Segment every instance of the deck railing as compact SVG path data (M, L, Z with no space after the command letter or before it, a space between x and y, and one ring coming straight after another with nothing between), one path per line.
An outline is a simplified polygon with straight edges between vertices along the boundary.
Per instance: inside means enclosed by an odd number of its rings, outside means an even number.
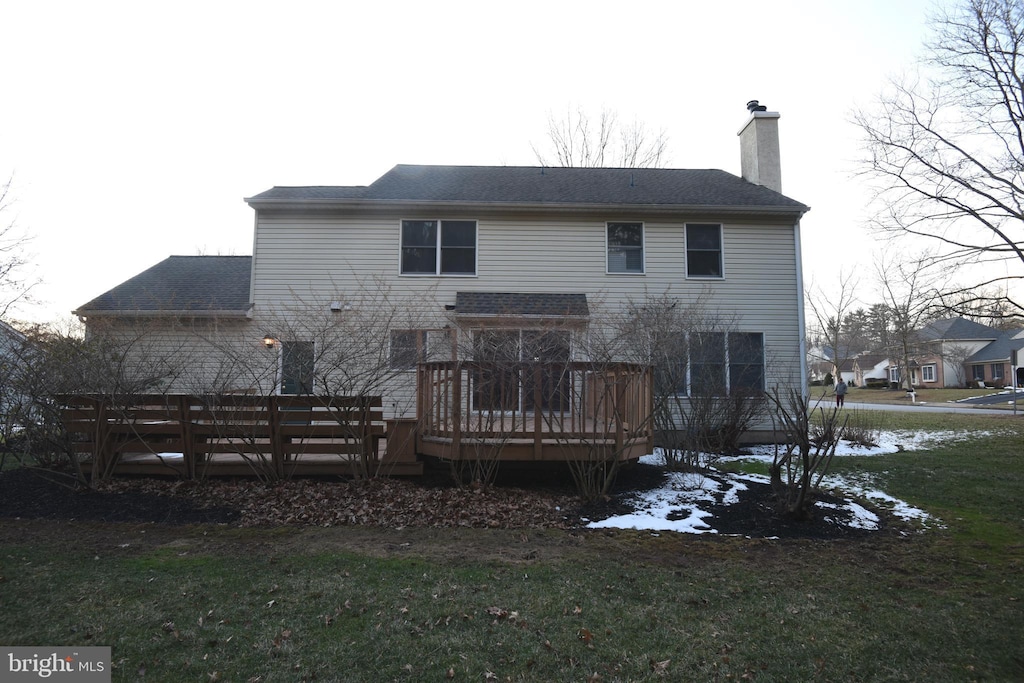
M455 454L465 442L532 440L538 456L545 445L602 444L621 452L624 446L641 441L653 444L651 371L649 367L627 363L545 362L500 363L469 361L419 363L417 376L418 426L420 437L450 440Z
M351 465L367 463L377 458L378 442L385 435L380 396L268 396L237 394L217 395L154 394L117 397L87 394L58 396L64 407L64 424L78 452L91 458L92 478L103 478L116 472L126 456L149 455L188 478L203 477L203 469L222 455L238 456L256 472L275 479L287 476L294 463L304 456L339 456Z

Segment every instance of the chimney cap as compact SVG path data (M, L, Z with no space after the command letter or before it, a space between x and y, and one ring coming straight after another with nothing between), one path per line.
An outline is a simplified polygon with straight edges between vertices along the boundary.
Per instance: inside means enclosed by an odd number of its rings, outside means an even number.
M747 110L751 113L758 112L763 112L767 110L766 106L760 105L758 100L754 99L747 102L746 106Z

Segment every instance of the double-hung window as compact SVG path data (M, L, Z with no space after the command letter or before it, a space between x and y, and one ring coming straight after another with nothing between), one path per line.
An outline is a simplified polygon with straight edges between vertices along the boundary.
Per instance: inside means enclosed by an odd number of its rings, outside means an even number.
M637 222L608 222L607 227L607 272L621 274L644 274L644 246L643 223Z
M690 383L691 393L697 395L715 395L724 394L726 390L726 355L725 332L698 332L690 335Z
M410 329L406 330L392 330L390 334L390 365L392 369L401 370L415 369L417 363L440 359L450 355L450 341L449 330L443 329L437 330Z
M723 278L722 226L718 224L687 224L685 228L686 254L686 276L690 278Z
M980 364L976 364L971 366L972 376L972 380L979 381L985 381L985 366Z
M734 332L728 335L729 388L731 393L744 392L760 392L764 390L765 382L764 338L762 333L738 333Z
M760 333L725 332L697 332L689 335L689 355L690 395L697 396L761 393L765 389L764 335Z
M471 276L476 274L477 224L475 220L403 220L401 226L401 274L406 275L448 275Z
M929 365L925 365L921 367L922 381L925 382L936 382L936 365Z

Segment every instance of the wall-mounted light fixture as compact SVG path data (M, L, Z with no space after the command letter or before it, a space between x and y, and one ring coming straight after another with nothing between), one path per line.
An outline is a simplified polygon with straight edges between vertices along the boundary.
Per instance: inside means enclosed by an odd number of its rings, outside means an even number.
M277 341L274 337L268 334L261 340L265 347L270 348L276 345Z

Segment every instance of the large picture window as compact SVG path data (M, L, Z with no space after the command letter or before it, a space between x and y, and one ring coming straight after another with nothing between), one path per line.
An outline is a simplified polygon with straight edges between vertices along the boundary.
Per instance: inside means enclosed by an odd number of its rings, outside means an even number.
M686 224L686 276L692 278L723 278L722 236L722 226L718 224Z
M621 274L644 274L644 247L643 224L638 222L608 222L607 227L607 272Z
M477 223L472 220L403 220L401 227L401 273L407 275L476 275Z

